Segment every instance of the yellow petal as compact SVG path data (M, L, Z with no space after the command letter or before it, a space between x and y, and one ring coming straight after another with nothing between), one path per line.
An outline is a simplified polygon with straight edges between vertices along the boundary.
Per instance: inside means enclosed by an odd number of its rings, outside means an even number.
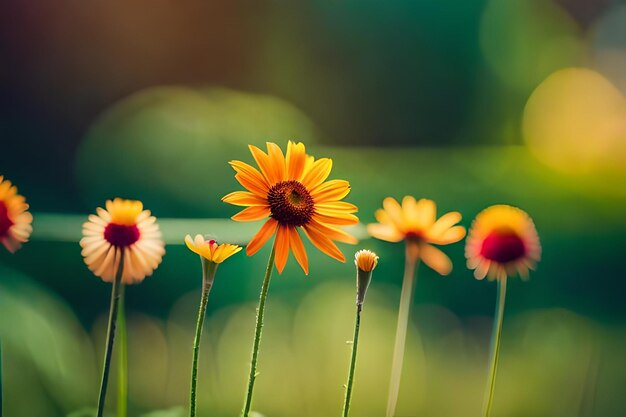
M394 227L389 225L381 224L369 224L367 227L368 234L375 238L386 241L393 242L399 242L403 240L405 236Z
M332 160L328 158L322 158L314 162L310 170L305 174L303 178L302 183L308 189L314 189L325 181L329 175L332 168Z
M250 192L241 191L237 191L229 194L223 197L222 200L227 203L240 206L267 206L268 204L267 199L261 197L257 195Z
M304 144L300 143L296 143L289 141L288 143L286 156L287 178L295 180L300 181L305 168L306 160L306 153Z
M278 222L270 217L248 244L246 248L246 252L248 256L254 255L267 241L273 235L276 230L278 226Z
M421 244L419 247L419 254L424 263L431 268L437 272L441 275L448 275L452 270L452 263L448 257L440 250L431 245L425 244Z

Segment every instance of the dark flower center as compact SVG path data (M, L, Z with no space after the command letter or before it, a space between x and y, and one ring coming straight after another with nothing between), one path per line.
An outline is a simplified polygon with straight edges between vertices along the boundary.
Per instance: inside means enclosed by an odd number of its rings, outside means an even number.
M526 249L523 241L516 233L511 230L505 229L507 230L496 230L490 233L485 239L482 244L481 255L490 260L501 263L505 263L513 261L523 257L526 253Z
M301 226L307 224L311 219L314 212L314 201L310 194L304 185L297 181L293 180L278 183L271 187L268 193L268 201L270 206L271 216L281 224L295 226Z
M104 236L107 241L113 245L117 247L126 247L131 245L136 242L140 238L140 234L139 230L136 225L122 225L114 223L109 223L106 227L104 232Z
M0 201L0 237L5 236L10 228L14 223L8 216L8 209L4 201Z

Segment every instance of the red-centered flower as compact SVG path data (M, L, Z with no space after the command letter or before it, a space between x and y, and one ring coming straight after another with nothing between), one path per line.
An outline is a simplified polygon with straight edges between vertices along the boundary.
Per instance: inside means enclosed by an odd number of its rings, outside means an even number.
M23 243L27 242L32 232L32 222L33 218L31 214L28 210L29 206L26 202L25 197L17 193L17 188L9 181L0 176L0 241L9 252L13 253L20 249Z
M117 198L106 202L106 209L97 208L97 215L90 215L88 221L83 224L83 237L80 242L85 263L92 272L107 282L113 282L119 264L121 252L124 251L124 260L122 282L126 284L140 283L147 276L151 275L160 263L165 252L164 243L161 239L161 233L155 217L147 210L143 210L143 204L139 201Z
M486 275L490 280L497 279L503 279L518 273L523 279L528 279L529 269L534 269L541 256L541 248L539 238L533 222L527 213L518 208L506 205L494 205L480 212L473 222L467 239L465 252L468 268L475 270L474 274L477 279L483 279Z

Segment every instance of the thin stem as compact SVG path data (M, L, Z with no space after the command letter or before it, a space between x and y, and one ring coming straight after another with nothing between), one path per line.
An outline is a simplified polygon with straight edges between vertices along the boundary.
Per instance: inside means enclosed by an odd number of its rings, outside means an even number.
M120 251L120 260L113 284L112 288L107 335L107 340L104 361L102 377L98 403L97 417L102 417L103 414L109 375L111 359L113 349L115 334L117 313L121 292L120 290L124 259L124 252L122 248Z
M362 306L361 304L357 304L356 311L355 327L354 332L354 336L352 344L352 350L351 361L349 370L349 374L347 383L342 416L344 417L348 417L351 399L354 376L356 365L357 354L360 325Z
M201 298L198 314L193 349L191 381L190 396L190 417L195 417L197 410L196 398L197 396L197 381L199 354L204 320L205 318L209 294L212 287L215 274L218 265L212 262L204 260L206 259L202 257L201 258L203 273L203 280Z
M248 417L250 411L254 386L255 380L258 375L257 370L257 363L259 347L262 333L265 305L266 300L275 258L275 245L273 245L270 254L260 295L259 303L257 309L255 335L251 357L250 370L247 393L242 413L242 417Z
M407 242L405 258L405 268L401 293L393 355L387 407L386 417L393 417L395 413L399 393L405 348L410 306L413 296L415 280L415 274L418 258L411 252L410 243Z
M120 285L120 297L117 317L118 347L118 387L117 410L117 417L127 417L128 380L128 375L127 368L128 364L127 341L127 332L125 316L125 287L122 282Z
M506 286L507 282L506 278L497 279L498 285L498 293L496 301L494 326L491 340L490 357L489 380L485 396L485 400L483 410L484 417L489 417L491 414L495 385L497 367L499 356L501 335L504 309L506 292Z
M2 374L3 368L3 360L2 343L0 339L0 417L2 417L3 413L3 372Z

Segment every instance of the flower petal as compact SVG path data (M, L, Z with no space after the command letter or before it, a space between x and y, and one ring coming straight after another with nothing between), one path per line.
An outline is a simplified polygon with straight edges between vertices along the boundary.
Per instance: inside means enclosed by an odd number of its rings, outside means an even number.
M267 199L264 198L250 192L240 191L235 191L223 197L222 200L227 203L239 206L267 206L268 204Z
M302 180L302 184L309 189L314 189L325 181L328 177L332 168L332 160L328 158L321 158L313 163L310 169L304 176Z
M289 229L288 231L289 226L285 226L279 225L278 230L276 237L275 244L275 264L278 271L280 274L283 271L287 261L289 253L290 242Z
M236 221L254 221L262 219L267 217L270 215L270 211L268 207L260 206L252 206L245 209L230 218Z
M351 189L348 181L342 180L330 180L323 183L310 191L310 193L314 200L319 203L341 200L349 194Z
M427 244L419 244L419 257L423 260L425 264L440 274L444 276L449 274L452 270L452 263L448 256L446 255L440 250L431 245Z
M278 226L278 222L270 217L265 223L257 233L251 240L248 244L246 248L246 254L250 256L254 255L269 239L275 232Z
M345 262L345 257L336 245L331 240L316 229L305 224L304 229L305 233L311 242L321 251L329 256L342 262Z
M270 186L274 184L279 181L275 170L274 169L270 156L255 146L249 144L249 148L255 160L267 182Z
M368 234L375 238L386 241L391 242L398 242L402 241L406 237L398 229L393 226L384 224L369 224L367 227Z
M296 143L289 141L288 143L286 157L287 179L292 179L300 182L305 167L306 161L306 152L305 147L303 143Z
M275 177L276 182L283 181L285 180L286 169L285 165L285 158L283 153L279 146L271 142L267 142L268 153L276 178Z
M307 276L309 271L308 264L308 260L306 251L301 238L297 231L296 227L289 227L289 238L290 246L296 259L298 263L301 267Z

